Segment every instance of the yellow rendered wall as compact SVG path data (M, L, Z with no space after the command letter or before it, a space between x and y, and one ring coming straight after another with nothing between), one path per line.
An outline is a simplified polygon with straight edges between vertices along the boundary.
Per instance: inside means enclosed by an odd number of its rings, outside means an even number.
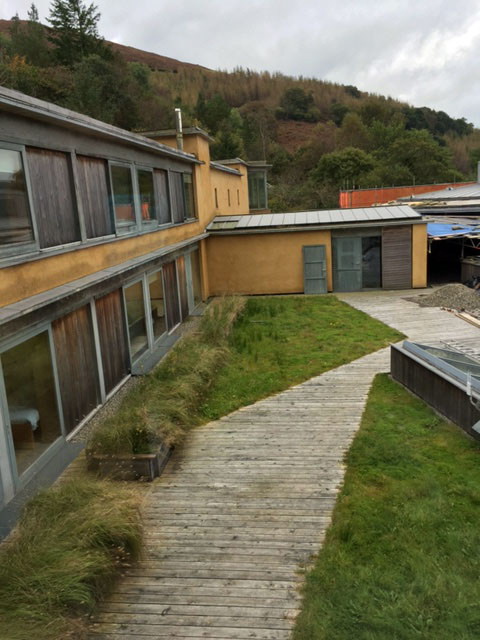
M82 248L62 254L41 259L6 268L0 269L0 307L16 302L23 299L104 269L156 250L162 247L174 244L201 234L204 230L204 225L199 222L181 225L131 238L127 238L104 244L86 248Z
M412 288L423 288L427 286L427 224L418 224L416 225L412 225Z
M211 296L232 293L253 294L301 293L304 289L302 247L306 245L325 245L327 264L327 289L332 291L332 268L330 231L314 231L310 232L293 232L222 236L212 236L207 239L208 277Z
M242 177L238 176L221 171L222 170L211 169L211 181L213 210L215 215L236 215L249 213L248 190L248 181L245 167L241 165L237 165L233 168L230 164L229 167L242 171ZM230 204L228 198L228 191L230 191ZM215 189L217 198L215 198Z

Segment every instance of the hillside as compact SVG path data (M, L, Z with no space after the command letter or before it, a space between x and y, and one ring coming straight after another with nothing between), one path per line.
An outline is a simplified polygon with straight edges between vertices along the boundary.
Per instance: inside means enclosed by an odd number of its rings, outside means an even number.
M338 201L338 189L344 186L367 187L460 180L471 177L480 155L480 133L463 118L455 119L443 112L424 107L415 107L391 98L365 92L358 88L306 77L295 77L240 68L230 72L214 70L154 53L92 38L75 51L75 34L69 33L68 48L61 50L60 39L51 42L47 37L61 34L33 20L0 21L0 84L13 88L131 130L170 128L173 124L174 107L181 106L185 125L201 125L216 139L211 149L213 158L241 156L247 159L265 159L272 164L270 204L275 210L333 207Z

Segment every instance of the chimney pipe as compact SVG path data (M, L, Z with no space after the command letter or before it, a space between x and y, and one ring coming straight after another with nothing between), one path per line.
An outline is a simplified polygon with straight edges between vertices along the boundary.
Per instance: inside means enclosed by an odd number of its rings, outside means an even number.
M477 183L480 183L480 160L477 164Z
M176 131L177 148L183 151L183 138L182 119L181 108L175 108Z

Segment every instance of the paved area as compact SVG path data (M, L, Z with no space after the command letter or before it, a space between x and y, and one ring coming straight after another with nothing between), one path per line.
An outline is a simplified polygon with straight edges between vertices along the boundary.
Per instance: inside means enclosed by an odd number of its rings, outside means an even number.
M195 430L184 448L173 456L162 478L153 485L144 510L146 552L117 585L110 599L101 608L91 628L91 640L125 640L133 638L182 638L287 640L300 605L299 587L304 569L322 544L344 473L343 458L358 428L370 385L376 373L389 370L389 350L385 348ZM374 292L339 296L350 304L378 318L416 340L435 342L451 339L460 343L480 341L480 330L443 310L421 307L402 299L402 293Z

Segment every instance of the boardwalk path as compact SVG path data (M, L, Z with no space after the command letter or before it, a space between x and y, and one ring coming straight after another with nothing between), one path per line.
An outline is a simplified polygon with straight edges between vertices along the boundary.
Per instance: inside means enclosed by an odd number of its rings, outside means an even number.
M373 375L389 369L389 350L385 348L195 430L186 444L172 459L161 479L153 486L145 506L146 556L135 564L100 611L91 629L91 639L117 640L159 638L257 639L288 640L299 605L298 586L302 579L301 569L321 546L343 476L342 459L358 427ZM400 298L398 293L346 294L342 298L417 340L434 341L454 338L458 341L480 339L480 331L442 310L421 308Z

